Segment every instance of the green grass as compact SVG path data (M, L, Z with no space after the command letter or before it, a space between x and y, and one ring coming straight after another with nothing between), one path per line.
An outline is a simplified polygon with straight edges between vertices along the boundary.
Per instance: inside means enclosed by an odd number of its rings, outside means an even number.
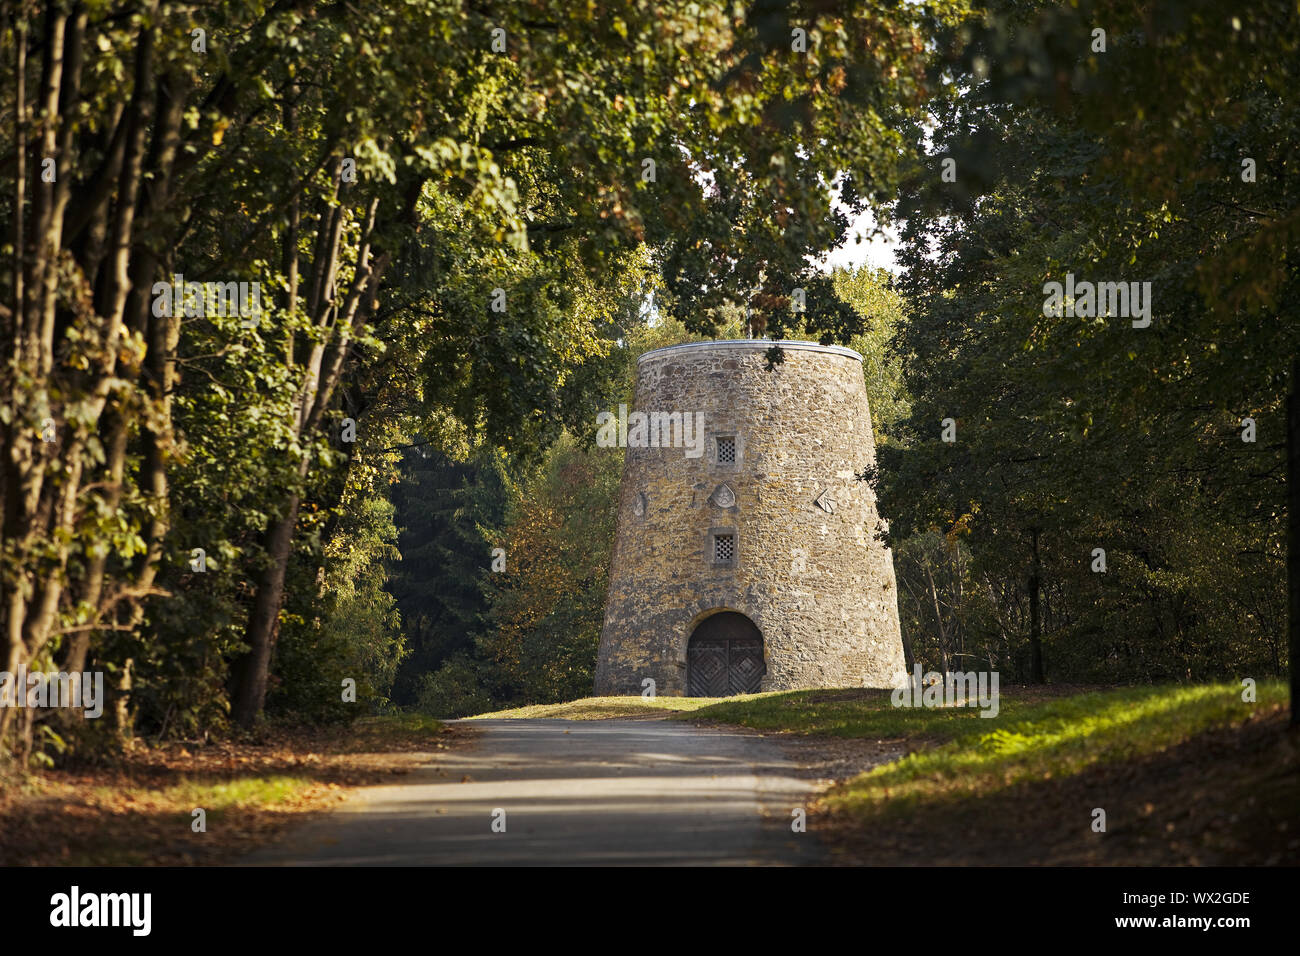
M1281 680L1258 684L1256 704L1242 702L1240 683L1119 688L1043 698L1018 687L1001 696L998 716L985 719L976 708L893 708L887 692L805 691L729 699L688 715L778 732L901 741L912 753L841 784L826 797L831 808L868 813L888 807L890 812L904 812L916 803L984 796L1026 781L1068 777L1100 764L1115 764L1167 750L1205 731L1237 725L1251 716L1285 705L1288 691Z
M442 722L421 713L403 712L399 713L359 718L350 727L347 734L350 750L363 750L369 747L407 740L418 740L434 736L443 728Z
M840 690L813 690L740 696L693 707L690 717L743 725L759 730L840 737L886 739L908 738L945 740L986 731L993 725L1001 726L1031 705L1008 694L1001 697L997 719L981 718L976 708L896 708L890 705L890 691Z
M530 719L553 718L584 720L594 720L627 717L650 717L672 712L691 711L717 704L714 698L659 697L646 699L638 696L620 697L591 697L563 703L531 705L476 715L469 719Z
M1253 715L1275 710L1286 703L1286 689L1280 680L1258 685L1258 703L1243 703L1239 684L1128 688L1094 692L1016 705L1005 697L1000 718L937 722L924 711L907 711L915 720L915 737L930 737L931 744L844 783L826 798L830 807L868 814L888 806L890 812L903 812L918 802L947 801L988 795L1028 781L1068 778L1097 765L1121 763L1168 750L1205 731L1238 725ZM935 736L948 738L943 742L932 742Z
M204 809L210 817L229 811L253 807L272 807L295 799L316 782L308 778L286 775L275 775L266 777L246 777L225 781L202 781L183 778L177 783L158 792L161 799Z
M984 796L1026 781L1068 777L1097 764L1118 763L1167 750L1202 732L1237 725L1252 716L1286 705L1287 691L1281 680L1259 684L1256 703L1242 702L1240 683L1135 687L1052 694L1019 687L1003 693L996 718L982 717L978 708L894 708L887 691L829 690L766 693L725 699L606 697L516 708L478 717L596 719L664 715L674 719L706 719L771 732L898 741L911 753L842 784L826 797L831 807L871 813L887 804L890 812L905 810L914 802Z
M436 732L444 725L438 720L418 712L402 712L398 713L360 718L352 725L357 728L374 728L381 731L404 732L412 733L419 732Z

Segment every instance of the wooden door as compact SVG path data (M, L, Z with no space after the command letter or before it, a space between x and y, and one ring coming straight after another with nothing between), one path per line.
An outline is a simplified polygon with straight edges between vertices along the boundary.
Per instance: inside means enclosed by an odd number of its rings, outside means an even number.
M689 696L716 697L759 692L765 669L761 634L751 620L735 612L723 612L705 619L696 629L688 645L687 662L687 692Z

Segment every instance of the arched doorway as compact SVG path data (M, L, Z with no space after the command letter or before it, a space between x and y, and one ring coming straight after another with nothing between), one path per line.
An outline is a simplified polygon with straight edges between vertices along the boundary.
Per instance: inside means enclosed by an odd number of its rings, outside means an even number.
M737 612L725 611L710 616L699 623L690 637L687 652L687 694L693 697L718 697L759 692L765 668L761 633L750 619Z

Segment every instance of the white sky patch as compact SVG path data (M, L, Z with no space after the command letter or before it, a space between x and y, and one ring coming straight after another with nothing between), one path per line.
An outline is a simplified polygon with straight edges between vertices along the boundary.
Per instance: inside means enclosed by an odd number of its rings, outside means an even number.
M896 226L880 230L874 214L869 209L861 215L850 218L850 225L845 242L814 260L820 271L829 272L836 268L856 268L865 265L873 269L884 269L897 276L904 270L896 261L896 253L901 245ZM933 137L938 125L937 119L932 114L928 114L923 126L923 143L925 152L937 165L943 154L936 153ZM837 210L847 212L839 197L839 181L841 176L837 175L832 191L833 203ZM927 45L934 50L934 41L927 41Z
M896 261L895 254L900 244L896 229L891 227L879 232L875 216L868 210L851 222L848 235L844 243L824 254L817 262L819 269L828 273L836 268L857 268L865 265L873 269L883 268L896 275L902 270Z
M826 252L812 260L821 271L829 272L836 268L854 269L865 265L873 269L885 269L894 274L901 272L901 267L896 263L895 254L900 245L896 227L881 229L872 211L868 209L859 216L850 216L850 224L845 240L841 245ZM849 215L847 208L840 200L840 175L831 186L832 203L835 210Z

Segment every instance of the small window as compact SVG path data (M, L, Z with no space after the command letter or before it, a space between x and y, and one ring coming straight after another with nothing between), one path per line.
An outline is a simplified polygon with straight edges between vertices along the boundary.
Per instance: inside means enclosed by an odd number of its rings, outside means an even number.
M728 564L733 563L735 556L735 534L716 534L714 538L714 562Z
M717 460L719 464L734 464L736 460L736 445L734 436L717 438Z

